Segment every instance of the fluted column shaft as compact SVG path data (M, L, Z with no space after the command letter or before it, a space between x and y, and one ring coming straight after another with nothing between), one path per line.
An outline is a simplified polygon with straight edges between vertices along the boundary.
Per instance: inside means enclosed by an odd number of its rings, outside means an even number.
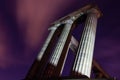
M68 19L65 23L65 25L61 33L57 43L52 53L52 55L46 68L44 76L47 77L58 75L60 74L55 74L55 69L56 69L60 58L62 54L63 49L67 41L68 37L68 36L70 33L72 27L73 21L71 18L69 21ZM63 63L60 63L64 65L64 61ZM68 52L65 52L66 56L67 54L66 53ZM60 72L59 69L58 71ZM67 46L69 46L68 44Z
M37 57L38 60L42 60L41 59L47 47L50 42L50 41L52 38L57 28L57 26L54 27L49 28L49 30L51 30L43 46Z
M53 54L50 60L50 63L54 65L54 66L58 66L57 65L58 62L62 51L66 41L69 33L72 26L73 21L71 20L69 20L64 27L64 28L60 36L55 48L53 52Z
M72 74L77 76L81 75L84 75L88 77L90 77L91 65L92 65L93 51L94 46L95 34L96 34L95 31L96 33L95 29L96 31L97 18L96 14L92 13L89 13L86 20L85 25L85 26L81 39L77 53L73 67L72 72L74 73Z
M50 28L49 27L50 32L45 42L45 43L42 48L37 57L37 59L35 59L34 64L33 62L32 66L29 71L25 79L27 80L31 79L29 80L37 79L41 76L44 69L46 62L46 58L47 60L50 54L49 55L49 51L51 46L52 41L53 42L56 35L55 36L56 31L59 26L58 24L54 26Z
M92 17L90 18L92 19L91 22L91 29L90 34L91 38L90 36L90 42L88 48L89 54L88 52L86 63L88 63L84 65L87 67L89 68L86 68L85 72L88 76L89 75L90 78L91 69L93 57L94 48L95 38L96 34L97 20L97 16L95 14L91 14Z

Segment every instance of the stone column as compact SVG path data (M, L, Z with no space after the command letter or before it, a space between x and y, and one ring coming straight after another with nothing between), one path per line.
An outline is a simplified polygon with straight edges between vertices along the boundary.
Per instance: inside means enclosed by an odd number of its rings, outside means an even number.
M93 14L89 15L92 16L91 20L92 18L91 23L91 27L92 25L90 34L91 38L90 36L90 42L88 48L89 52L87 56L89 57L87 57L88 59L86 61L87 64L84 65L88 67L85 71L86 74L90 76L88 77L90 77L91 70L93 57L94 47L95 39L96 33L97 19L97 15Z
M52 45L51 44L55 41L53 41L56 35L57 29L60 25L61 24L56 24L58 25L54 25L54 26L49 28L48 30L50 30L50 32L42 48L37 57L32 65L32 66L29 71L25 79L26 80L30 80L28 79L32 80L35 79L39 79L40 75L41 76L45 66L48 58L49 58L50 53L50 49Z
M40 61L45 51L48 46L48 45L50 42L56 30L59 25L59 24L56 26L54 26L48 29L49 31L50 29L50 32L42 48L37 57L38 60Z
M70 44L66 42L69 41L70 42L71 39L68 40L69 35L70 36L71 29L72 27L73 21L74 20L70 19L66 21L65 20L65 25L62 31L62 33L61 33L57 43L52 53L52 55L47 66L45 70L45 72L44 76L47 77L55 76L59 76L61 72L59 69L57 73L59 74L55 74L55 71L58 66L57 66L59 62L61 56L66 43L67 43L67 46L68 47L69 45ZM64 61L65 56L67 52L67 50L64 54L65 54L63 60ZM63 66L60 66L60 68L61 70ZM60 63L64 65L64 62ZM69 49L67 48L66 48L66 50Z
M66 23L66 25L65 25L63 30L60 36L57 44L53 52L53 54L50 60L50 63L56 66L57 66L57 64L58 62L62 51L66 41L69 33L72 26L73 21L72 20L68 20Z
M87 19L86 20L84 29L81 39L77 53L73 67L72 72L71 74L75 76L78 76L79 77L83 75L83 76L90 77L91 69L93 54L94 46L95 38L96 30L97 18L99 17L98 12L96 9L90 9L92 10L88 11Z

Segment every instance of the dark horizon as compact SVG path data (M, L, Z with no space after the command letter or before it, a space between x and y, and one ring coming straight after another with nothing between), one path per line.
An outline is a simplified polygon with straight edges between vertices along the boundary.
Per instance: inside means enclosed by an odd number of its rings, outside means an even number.
M0 79L3 80L19 80L24 78L37 55L41 48L44 43L44 41L48 34L47 28L50 27L50 24L55 21L64 16L90 3L92 2L88 0L65 0L67 1L61 0L51 0L50 2L45 0L39 1L35 0L25 1L17 0L19 1L13 0L12 1L6 0L1 0L0 3ZM93 3L97 4L103 14L103 15L98 21L97 31L95 45L94 53L94 57L107 73L108 73L113 77L117 77L115 78L120 79L120 75L119 74L120 70L119 68L120 66L119 62L120 58L119 59L120 49L120 36L119 38L120 32L120 21L119 23L120 15L120 9L119 11L120 4L119 6L120 1L113 1L97 0Z

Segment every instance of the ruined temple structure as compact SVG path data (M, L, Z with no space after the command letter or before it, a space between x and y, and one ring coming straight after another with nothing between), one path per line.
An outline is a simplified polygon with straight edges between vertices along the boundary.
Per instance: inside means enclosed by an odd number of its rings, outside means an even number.
M74 79L80 80L78 79L84 80L82 79L95 80L115 80L115 79L110 77L100 66L93 58L94 46L96 33L96 29L98 20L102 15L101 11L100 10L96 5L90 4L91 5L86 5L86 6L74 12L67 15L68 16L63 17L51 24L51 25L48 30L50 31L50 32L43 46L36 59L32 65L26 76L24 80L54 80L54 79L58 80L67 79L71 79L76 80ZM71 51L74 56L73 62L71 68L69 72L69 75L65 76L62 76L64 67L66 62L66 58L69 57L68 54L69 50L71 50ZM73 35L75 31L74 30L79 27L81 28L81 27L77 25L84 24L83 26L84 26L81 34L79 33L75 34L78 36L80 36L80 38L79 40ZM67 65L68 67L70 66L68 65Z

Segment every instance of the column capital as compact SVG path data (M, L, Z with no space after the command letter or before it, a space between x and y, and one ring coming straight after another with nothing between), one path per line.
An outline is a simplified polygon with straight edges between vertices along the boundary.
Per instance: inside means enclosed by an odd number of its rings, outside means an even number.
M81 12L79 13L75 15L74 14L75 19L76 19L83 15L85 12Z
M54 25L51 27L47 29L49 30L55 30L62 24L58 23Z
M75 19L75 17L73 17L67 20L63 21L64 24L73 24L73 23Z
M92 8L86 12L88 13L86 14L95 14L97 17L98 18L102 16L102 13L101 12L98 8L94 7L96 8Z

